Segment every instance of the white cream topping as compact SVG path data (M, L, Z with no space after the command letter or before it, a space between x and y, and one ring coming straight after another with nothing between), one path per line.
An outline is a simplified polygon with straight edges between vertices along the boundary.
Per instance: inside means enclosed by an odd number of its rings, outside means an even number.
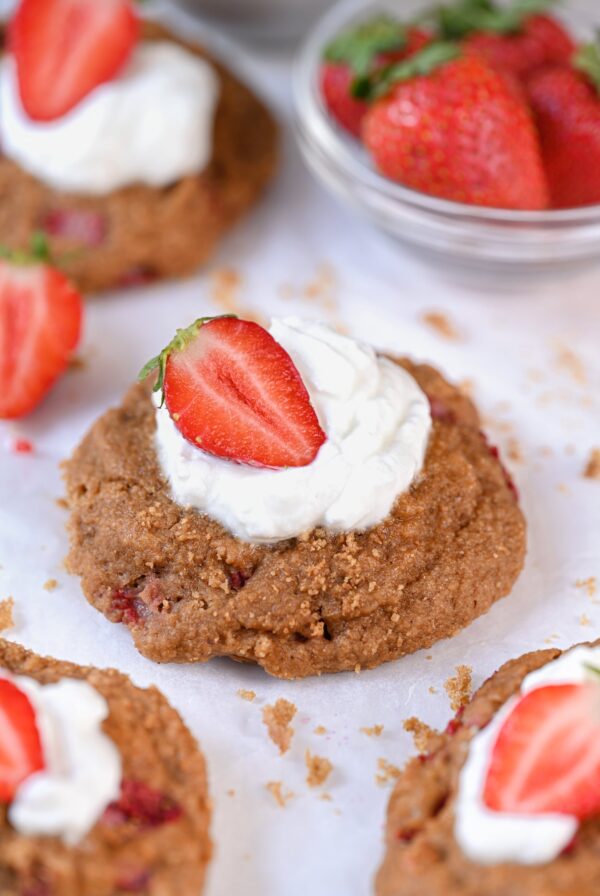
M600 667L600 648L577 647L567 652L556 660L527 675L522 683L519 695L510 699L485 729L476 734L470 742L468 758L461 771L455 809L455 836L462 850L471 860L485 865L512 862L523 864L541 864L554 860L571 841L578 827L578 820L574 816L556 813L534 814L529 815L494 811L488 808L483 801L483 793L494 746L504 722L523 695L534 689L551 684L580 684L594 678L585 665Z
M217 520L242 541L267 543L294 537L321 525L333 531L364 530L384 520L398 495L407 490L422 468L431 426L429 401L412 377L392 361L377 356L373 349L337 333L324 323L288 318L273 320L269 332L290 355L302 377L327 438L311 465L274 471L236 464L207 454L185 440L175 426L165 406L157 410L156 450L176 502L193 507Z
M50 122L35 122L28 117L21 104L14 61L11 57L5 57L0 66L0 143L5 154L49 186L67 192L102 195L136 182L159 188L202 170L211 159L213 122L219 91L218 76L209 64L173 42L139 44L123 72L115 79L96 88L65 116Z
M121 778L121 758L116 746L102 730L101 724L108 715L108 706L105 699L87 682L65 678L54 684L42 685L29 677L8 675L2 671L1 677L11 680L29 698L34 710L42 745L45 768L29 776L19 787L8 813L9 821L18 832L27 836L57 836L70 845L76 844L91 830L109 803L119 797Z

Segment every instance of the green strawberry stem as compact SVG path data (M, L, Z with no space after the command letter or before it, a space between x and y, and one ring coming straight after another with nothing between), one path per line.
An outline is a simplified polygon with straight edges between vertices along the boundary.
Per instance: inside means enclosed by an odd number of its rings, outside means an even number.
M440 41L429 45L405 61L393 64L378 72L355 79L352 88L352 92L355 97L372 101L386 95L395 84L403 82L419 76L426 76L443 65L458 58L461 54L461 49L456 43L445 41Z
M29 249L22 249L14 250L4 245L0 245L0 258L4 259L14 264L23 266L27 265L52 263L53 260L51 254L46 234L42 231L36 231L31 235Z
M369 71L376 56L381 53L403 49L407 42L407 30L403 24L387 16L381 16L367 21L357 26L347 29L340 34L325 48L324 57L329 62L348 64L356 75L363 75Z
M595 676L596 678L600 678L600 668L596 667L589 663L584 663L584 668L589 672Z
M578 49L573 58L573 65L576 69L584 74L596 89L600 93L600 33L599 36L599 42L583 45Z
M202 326L211 321L223 318L234 318L238 316L231 314L198 318L188 327L176 330L176 334L168 345L158 355L147 362L138 375L138 381L144 381L153 371L158 370L158 375L152 392L161 392L161 408L164 403L164 385L166 366L169 355L183 350L195 338Z
M460 40L474 32L484 31L505 34L518 32L527 18L533 15L544 12L559 0L514 0L510 5L500 7L491 0L459 0L453 5L444 5L430 11L429 16L437 25L441 37L451 40Z

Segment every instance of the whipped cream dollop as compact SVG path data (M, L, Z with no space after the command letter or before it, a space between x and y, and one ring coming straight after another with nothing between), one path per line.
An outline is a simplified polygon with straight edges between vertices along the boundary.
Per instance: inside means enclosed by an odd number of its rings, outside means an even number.
M42 685L30 678L2 673L1 677L11 680L29 699L33 707L41 740L45 768L26 778L19 787L8 811L9 822L18 832L27 836L57 836L70 845L76 844L91 830L109 803L119 797L121 778L121 758L116 746L103 731L101 725L108 715L108 706L105 699L87 682L65 678L54 684Z
M600 668L600 649L580 646L565 653L560 657L526 676L522 683L519 695L510 699L485 728L474 736L469 745L468 757L461 771L455 809L455 837L462 850L471 860L485 865L512 862L523 864L541 864L554 860L571 841L579 825L577 817L561 813L523 814L494 811L487 807L482 798L494 746L504 723L523 695L537 688L554 684L575 684L593 680L595 675L588 670L587 665Z
M301 375L327 439L312 462L308 466L273 470L232 463L207 454L185 440L177 429L165 406L156 410L156 448L162 469L177 503L197 509L215 519L242 541L269 543L300 535L320 525L334 531L363 530L384 520L398 496L407 490L423 466L431 424L429 401L412 376L392 361L378 356L372 348L339 334L325 324L295 318L273 319L269 332L291 357Z
M137 45L128 64L118 77L96 88L65 116L49 123L30 120L21 103L14 60L8 55L0 65L0 142L4 153L26 170L54 189L67 192L102 195L137 182L160 188L202 170L211 158L214 114L219 93L219 77L207 62L172 42L150 42Z

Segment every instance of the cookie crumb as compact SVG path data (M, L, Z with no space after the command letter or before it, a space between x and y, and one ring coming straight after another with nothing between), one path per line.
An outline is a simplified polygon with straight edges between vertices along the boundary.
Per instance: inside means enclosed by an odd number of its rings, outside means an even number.
M333 769L333 765L327 758L312 754L306 749L305 756L305 760L308 771L306 782L309 787L320 787L325 783Z
M252 690L242 689L238 689L238 694L242 699L250 702L254 701L256 697L256 693Z
M231 788L226 791L226 795L230 797L235 797L236 793L235 789Z
M597 582L596 577L592 576L585 579L580 579L576 580L575 585L576 588L585 590L588 597L595 597L597 590Z
M461 338L457 329L450 319L443 312L431 310L433 311L424 312L421 317L422 322L435 331L438 336L451 341L457 341Z
M327 734L327 729L322 725L318 725L314 730L314 734L317 735L321 736Z
M439 735L436 731L415 716L413 716L403 721L403 726L404 730L412 735L415 747L421 754L429 751L432 741Z
M380 737L384 729L384 724L377 724L370 727L361 727L360 732L365 734L369 737Z
M576 353L569 347L563 344L556 345L556 363L558 368L569 374L574 381L580 384L585 384L587 381L587 374L583 363Z
M579 622L581 626L591 626L592 623L590 618L584 613L580 616L580 618Z
M55 590L58 586L58 582L55 578L51 578L46 581L43 586L43 589L49 592Z
M385 758L381 757L377 761L378 772L375 776L376 783L380 785L384 785L389 782L395 780L400 776L401 772L399 768L386 760Z
M55 500L56 505L60 508L65 510L69 510L69 505L67 500L63 497L60 497Z
M457 711L468 702L471 694L472 680L472 668L466 665L460 665L456 667L456 676L448 678L444 685L447 694L450 699L451 707L453 711Z
M429 693L433 695L437 694L437 689L433 686L429 686L428 691Z
M594 448L591 452L583 472L583 477L600 481L600 448Z
M296 714L297 710L296 706L285 699L279 698L274 705L268 705L263 708L263 722L267 727L269 736L275 745L279 748L280 754L284 754L289 749L294 731L290 724Z
M210 297L214 303L227 313L262 324L264 321L261 315L253 309L243 304L240 299L240 292L243 282L241 274L232 267L223 267L214 270L211 274Z
M324 801L331 802L333 799L332 795L328 792L323 792L319 794L319 799L320 799Z
M292 791L283 792L283 786L281 781L270 781L265 786L266 788L271 794L280 808L285 808L286 804L292 799L294 795Z
M5 631L14 627L14 600L12 596L0 601L0 631Z

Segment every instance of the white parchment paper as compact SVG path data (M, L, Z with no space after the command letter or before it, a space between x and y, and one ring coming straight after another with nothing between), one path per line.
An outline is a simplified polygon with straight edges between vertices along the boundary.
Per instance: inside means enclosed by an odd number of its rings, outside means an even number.
M368 893L381 855L384 813L390 787L375 783L379 757L400 766L414 749L402 721L413 714L434 726L444 726L452 712L443 684L462 662L471 666L476 687L507 658L548 644L567 645L600 635L600 599L574 583L600 575L600 483L581 476L591 449L600 445L600 267L525 278L515 274L469 273L417 257L367 226L332 201L303 169L288 126L284 137L282 173L265 202L225 243L210 269L188 281L94 298L88 304L82 368L70 372L38 411L22 424L0 425L0 598L14 596L16 625L10 636L45 655L122 669L139 685L157 684L177 707L201 743L208 760L214 809L213 835L216 849L207 896L307 896L361 896ZM383 348L433 362L455 381L469 380L493 441L508 452L530 526L527 566L511 596L457 637L377 670L288 683L269 678L261 670L224 661L193 667L155 666L135 653L126 627L111 625L84 601L77 580L65 573L65 512L55 502L63 493L58 467L97 416L120 397L144 361L164 345L175 329L202 314L219 313L227 296L265 316L295 313L324 318ZM289 60L262 53L247 57L235 57L269 98L286 126L290 120ZM298 706L292 750L280 758L261 721L262 707L284 696ZM330 758L335 768L324 789L312 790L306 785L305 750ZM447 339L422 320L424 312L442 311L455 327L459 338ZM276 780L293 795L282 810L264 785ZM10 445L16 436L31 438L36 448L32 456L14 455ZM380 738L368 737L359 729L377 724L385 726ZM222 285L233 280L222 269L234 269L241 279L238 290ZM258 696L252 704L238 697L238 688L253 689ZM49 578L59 581L53 592L42 587ZM313 733L322 724L326 735Z

